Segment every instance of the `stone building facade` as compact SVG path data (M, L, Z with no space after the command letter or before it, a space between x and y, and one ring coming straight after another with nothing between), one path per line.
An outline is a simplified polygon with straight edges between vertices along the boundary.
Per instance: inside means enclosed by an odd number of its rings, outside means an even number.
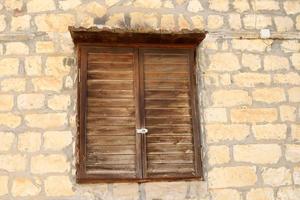
M221 200L300 200L300 194L300 0L294 0L0 0L0 199L65 200ZM117 27L142 31L161 30L178 31L182 29L200 29L208 32L198 49L197 72L200 91L202 139L203 151L204 181L179 182L100 184L77 184L75 180L76 90L77 67L74 46L68 30L68 26L87 27L98 26Z

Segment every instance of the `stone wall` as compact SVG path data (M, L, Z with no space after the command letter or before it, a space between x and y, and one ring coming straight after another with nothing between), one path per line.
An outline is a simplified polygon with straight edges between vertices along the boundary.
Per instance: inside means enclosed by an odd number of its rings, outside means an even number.
M300 32L300 0L97 0L0 0L0 179L0 199L67 200L191 200L300 200L300 195ZM202 137L205 181L148 183L139 185L134 183L80 185L75 183L75 157L74 153L76 129L75 125L76 113L76 57L72 41L67 29L71 25L87 27L100 26L127 28L142 30L165 29L177 31L181 29L199 29L208 31L207 37L198 48L198 79L200 87ZM260 39L259 33L261 29L270 29L271 37L267 39Z

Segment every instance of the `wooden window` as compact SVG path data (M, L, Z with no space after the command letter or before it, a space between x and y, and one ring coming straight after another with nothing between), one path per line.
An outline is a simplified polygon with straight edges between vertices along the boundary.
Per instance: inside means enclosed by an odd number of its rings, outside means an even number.
M200 145L200 136L195 71L195 45L191 46L184 45L178 46L163 45L131 44L118 45L114 44L94 44L78 43L78 49L80 76L79 74L78 107L79 136L78 141L77 176L77 182L91 182L95 181L110 182L133 181L140 182L160 180L197 179L202 177Z

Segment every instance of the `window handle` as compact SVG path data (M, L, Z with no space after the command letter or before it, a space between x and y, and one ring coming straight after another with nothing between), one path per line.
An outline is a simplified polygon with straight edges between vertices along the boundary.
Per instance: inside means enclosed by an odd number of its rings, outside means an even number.
M146 134L148 131L148 129L144 128L139 128L141 129L136 129L136 132L139 134Z

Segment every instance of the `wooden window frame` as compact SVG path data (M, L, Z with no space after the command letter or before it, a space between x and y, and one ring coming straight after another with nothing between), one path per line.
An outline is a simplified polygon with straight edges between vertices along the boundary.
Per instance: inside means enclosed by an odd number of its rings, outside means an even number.
M196 72L196 48L199 43L186 43L188 44L169 43L165 44L156 42L138 43L124 43L107 41L109 42L92 43L89 41L75 41L74 32L72 36L77 48L78 64L78 96L77 111L78 109L77 121L78 135L76 147L76 170L77 168L76 179L78 183L113 182L138 182L161 181L195 180L203 180L201 147L199 109L198 92ZM140 98L136 98L136 126L143 126L143 120L145 119L143 111L144 90L143 85L143 76L141 72L144 72L139 68L143 65L140 59L142 59L141 54L138 52L150 49L161 50L159 49L177 50L181 49L189 52L189 61L190 87L192 118L194 154L195 175L191 177L179 174L175 177L169 178L160 177L154 178L143 178L145 176L146 156L145 148L146 146L144 136L137 134L136 139L136 152L137 178L125 178L120 175L102 175L98 176L95 174L90 175L86 173L85 168L86 146L85 121L87 93L87 87L86 83L87 79L87 57L81 55L87 55L87 52L94 48L102 48L100 47L111 48L116 48L120 47L125 48L134 48L134 54L138 57L134 61L134 78L136 83L135 87L139 86L139 88L135 88L136 96ZM205 38L201 33L201 41ZM124 42L126 38L122 38ZM142 148L141 143L144 143Z

